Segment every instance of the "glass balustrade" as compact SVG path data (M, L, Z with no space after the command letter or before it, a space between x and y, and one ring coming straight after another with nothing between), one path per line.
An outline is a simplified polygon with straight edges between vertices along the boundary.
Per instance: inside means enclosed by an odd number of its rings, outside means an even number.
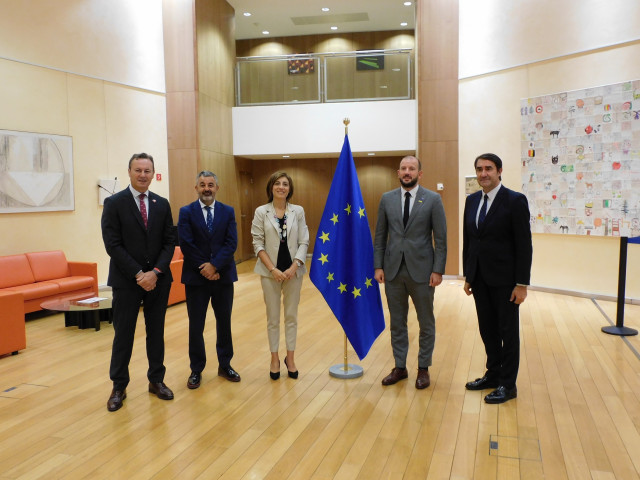
M358 101L388 100L408 99L413 98L412 50L380 50L334 53L295 55L268 57L243 57L237 59L236 74L236 102L237 106Z

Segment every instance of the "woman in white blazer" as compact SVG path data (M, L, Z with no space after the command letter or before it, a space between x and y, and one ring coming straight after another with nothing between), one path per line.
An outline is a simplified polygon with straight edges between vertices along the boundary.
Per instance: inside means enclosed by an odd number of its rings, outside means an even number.
M297 331L297 314L303 277L306 270L305 262L309 241L309 235L303 207L289 203L294 191L292 178L285 172L275 172L269 179L266 189L269 202L257 208L252 223L251 231L253 238L254 252L258 258L254 271L260 275L267 315L267 331L271 354L270 379L277 380L280 375L279 345L280 335L280 306L282 301L284 308L285 338L287 353L284 361L288 371L288 376L295 379L299 376L294 357Z

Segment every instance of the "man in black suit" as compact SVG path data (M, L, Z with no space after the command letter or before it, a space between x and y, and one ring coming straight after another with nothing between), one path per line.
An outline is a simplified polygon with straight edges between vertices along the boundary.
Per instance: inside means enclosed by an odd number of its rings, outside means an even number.
M233 208L214 199L219 187L217 176L209 171L202 171L197 175L195 189L200 199L181 208L179 214L178 229L179 243L184 256L182 281L185 285L186 299L189 321L189 352L191 373L186 386L191 389L199 388L206 361L205 344L203 334L208 303L211 303L216 319L218 375L232 382L240 382L240 375L229 365L233 355L231 327L231 315L234 293L234 283L238 280L234 256L237 246L237 227Z
M146 347L149 366L147 374L150 392L165 400L173 399L173 393L163 382L166 369L164 365L164 325L169 292L172 280L169 265L174 252L173 222L169 202L148 190L154 175L153 156L144 153L131 156L128 171L131 183L129 187L105 200L101 223L104 243L110 259L108 282L113 292L113 314L114 336L110 369L110 377L114 385L107 404L108 411L115 411L122 407L130 377L128 368L132 352L138 314L142 302L146 328Z
M524 195L506 188L501 183L502 161L496 154L488 153L477 157L474 163L478 182L482 189L466 198L463 228L463 267L465 278L464 290L467 295L473 295L476 307L480 334L484 344L487 357L485 376L465 384L468 390L495 389L485 397L485 402L495 404L505 402L517 396L516 380L519 366L520 343L519 336L519 305L525 300L529 283L532 259L532 243L528 202Z

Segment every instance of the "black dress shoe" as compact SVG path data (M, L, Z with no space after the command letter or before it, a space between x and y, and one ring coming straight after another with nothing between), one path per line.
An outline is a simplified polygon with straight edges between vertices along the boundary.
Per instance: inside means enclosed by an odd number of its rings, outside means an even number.
M497 380L493 380L487 377L486 373L484 376L473 381L466 383L465 388L468 390L481 390L489 388L496 388L499 386L499 382Z
M163 400L173 400L174 396L173 392L162 382L155 383L149 383L149 393L155 394L159 398Z
M218 370L218 375L224 378L229 381L234 382L240 382L241 379L239 374L230 366L226 366L228 367L219 367Z
M285 357L284 362L287 367L288 375L290 378L297 379L299 374L299 372L298 370L294 371L290 371L288 368L287 360Z
M191 374L188 379L187 383L187 387L190 389L196 389L200 386L201 382L201 373L193 372L191 372Z
M489 394L484 399L486 403L491 404L500 404L517 397L517 388L514 386L511 390L503 386L499 386L498 388Z
M382 380L382 385L386 386L394 384L401 380L408 378L408 373L406 368L402 368L394 367L389 375Z
M117 390L113 389L108 400L107 405L108 411L115 411L121 408L123 404L123 401L126 397L126 390Z

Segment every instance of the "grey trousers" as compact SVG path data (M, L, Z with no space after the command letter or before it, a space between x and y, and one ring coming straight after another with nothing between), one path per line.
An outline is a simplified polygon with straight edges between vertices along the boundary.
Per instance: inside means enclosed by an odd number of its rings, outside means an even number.
M411 296L416 311L420 329L419 340L418 368L426 368L431 366L435 340L435 319L433 311L434 294L435 288L429 286L429 282L419 283L414 281L409 274L406 266L403 262L397 275L393 280L385 280L385 290L390 316L390 325L391 341L396 367L401 368L406 368L406 361L409 345L407 323L407 318L409 307L408 301Z

